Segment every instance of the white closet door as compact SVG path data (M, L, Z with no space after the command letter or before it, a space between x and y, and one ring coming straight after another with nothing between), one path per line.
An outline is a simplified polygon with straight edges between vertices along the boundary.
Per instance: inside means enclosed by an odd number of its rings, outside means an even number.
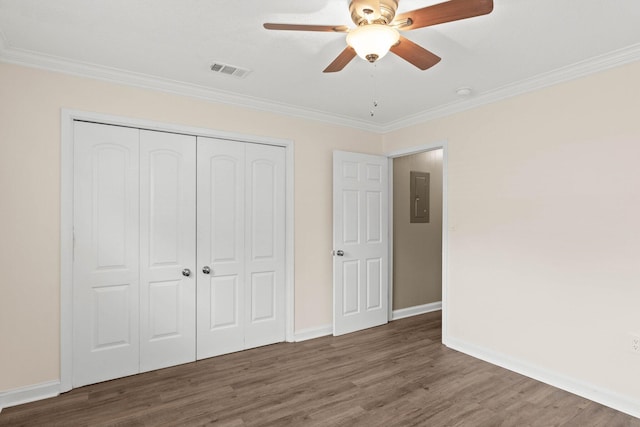
M197 358L199 359L236 351L244 349L244 323L243 308L245 279L244 222L244 185L245 173L244 160L245 144L235 142L199 137L197 145L198 154L197 255Z
M138 241L139 231L138 130L104 125L76 122L74 126L74 230L73 337L73 387L138 373L139 354L138 317L139 287L139 258Z
M75 387L284 340L285 149L277 147L78 122L75 126L74 191L74 317L73 383Z
M140 352L140 372L167 367L195 360L196 338L195 334L196 298L195 258L196 198L196 138L192 136L141 130L140 135Z
M249 348L284 341L285 297L284 281L285 261L285 151L282 147L254 144L246 144L245 199L245 228L246 232L245 243L246 274L245 299L245 347Z

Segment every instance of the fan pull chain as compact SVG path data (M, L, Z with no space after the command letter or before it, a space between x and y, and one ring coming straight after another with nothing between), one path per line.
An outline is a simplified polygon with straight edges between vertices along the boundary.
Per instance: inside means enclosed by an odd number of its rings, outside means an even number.
M377 95L377 83L376 74L377 64L373 62L373 70L371 74L371 75L373 82L372 107L370 111L370 117L374 117L375 114L374 109L378 106Z

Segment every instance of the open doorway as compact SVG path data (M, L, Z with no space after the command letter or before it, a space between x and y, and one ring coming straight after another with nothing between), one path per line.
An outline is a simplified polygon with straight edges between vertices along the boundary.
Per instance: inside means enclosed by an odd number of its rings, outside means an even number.
M392 264L390 302L390 321L406 317L443 309L443 237L444 149L439 147L392 157L392 237Z
M442 328L442 342L447 345L447 285L448 281L447 186L447 164L448 152L446 140L416 147L402 149L382 156L338 151L334 152L333 183L333 236L334 240L333 321L334 335L356 331L385 323L390 320L441 310ZM423 172L432 174L440 195L438 202L431 200L431 181L429 192L429 217L438 219L436 233L440 234L437 249L429 251L421 250L415 265L425 264L421 258L433 253L432 261L438 265L434 269L438 274L439 290L433 302L427 302L423 299L408 297L409 306L394 309L394 231L393 175L394 159L425 152L434 152L423 156L439 159L439 168ZM356 319L354 313L375 312L382 310L382 317L370 322L358 317L353 326L346 332L339 323L347 319ZM359 250L370 244L378 253ZM407 199L406 212L410 213L413 207ZM431 219L426 223L433 225L436 221ZM396 299L402 298L399 294Z

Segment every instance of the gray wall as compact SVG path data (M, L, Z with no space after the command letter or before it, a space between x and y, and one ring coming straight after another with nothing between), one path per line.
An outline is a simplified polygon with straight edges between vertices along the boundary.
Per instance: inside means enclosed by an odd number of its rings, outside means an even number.
M440 149L393 159L393 225L394 229L393 278L393 310L441 301L442 295L442 150ZM428 172L430 176L430 223L410 223L410 171Z

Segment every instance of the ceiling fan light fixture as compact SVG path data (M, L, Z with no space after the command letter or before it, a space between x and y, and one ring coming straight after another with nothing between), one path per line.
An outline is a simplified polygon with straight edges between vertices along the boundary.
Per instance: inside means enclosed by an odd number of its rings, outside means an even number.
M370 62L374 62L379 59L385 56L393 45L397 43L399 39L399 32L395 29L386 25L380 24L366 24L358 27L350 31L346 40L349 46L353 48L360 57Z

